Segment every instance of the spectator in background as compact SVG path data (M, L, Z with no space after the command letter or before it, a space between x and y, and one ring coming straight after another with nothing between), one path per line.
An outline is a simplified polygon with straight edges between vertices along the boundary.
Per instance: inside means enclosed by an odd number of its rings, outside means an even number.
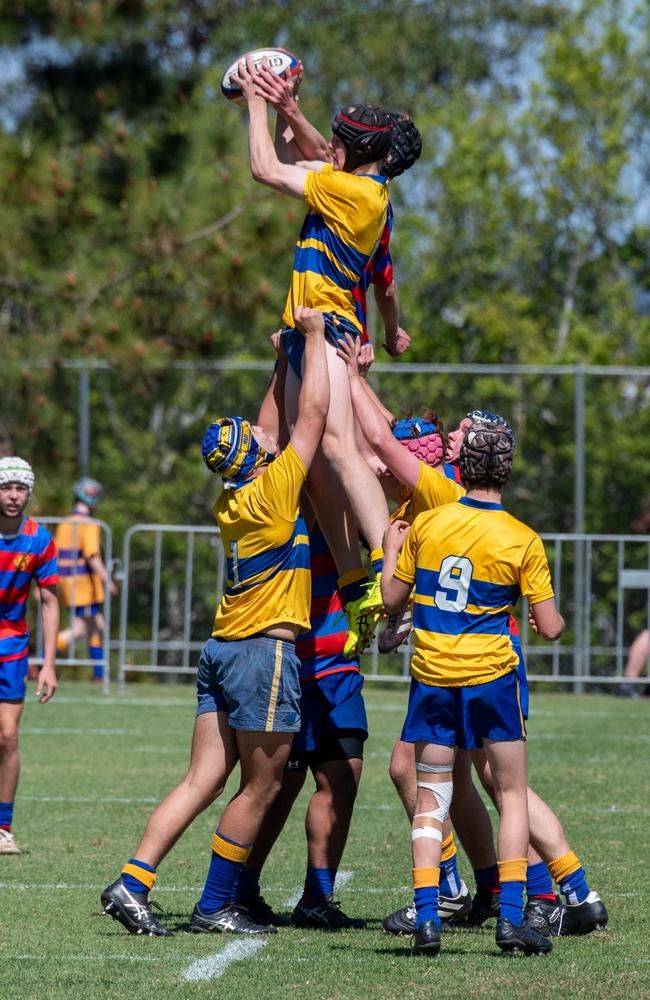
M618 695L638 700L641 696L634 682L641 676L647 667L650 655L650 632L646 627L636 637L630 647L624 671L625 681L618 687ZM631 525L634 531L644 534L650 534L650 499L648 499L641 514ZM650 687L644 690L649 691Z
M103 497L103 489L99 481L83 476L74 486L74 503L69 519L57 526L55 539L59 557L60 577L60 596L72 619L70 626L60 632L57 639L57 649L60 654L66 652L71 644L87 635L90 656L94 662L93 681L100 682L103 677L105 657L104 640L105 624L103 610L106 585L112 597L117 594L118 588L111 578L102 558L100 546L100 527L93 519L94 511Z

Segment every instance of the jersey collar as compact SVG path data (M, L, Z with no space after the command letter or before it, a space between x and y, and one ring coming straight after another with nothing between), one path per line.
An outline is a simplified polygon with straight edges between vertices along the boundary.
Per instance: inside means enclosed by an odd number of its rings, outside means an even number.
M459 499L458 503L481 510L503 510L504 508L502 504L475 499L464 496Z

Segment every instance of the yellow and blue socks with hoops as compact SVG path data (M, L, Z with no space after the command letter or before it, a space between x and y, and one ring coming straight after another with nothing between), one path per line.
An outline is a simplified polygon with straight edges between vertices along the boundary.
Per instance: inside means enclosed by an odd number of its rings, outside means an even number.
M368 573L361 566L356 569L348 571L343 576L339 577L337 582L342 601L345 606L355 601L359 600L364 596L369 580Z
M579 904L585 900L589 894L589 887L586 879L586 875L579 858L572 850L566 854L549 863L549 869L554 879L558 884L561 892L569 905Z
M414 901L416 909L416 928L420 926L431 919L439 928L441 924L438 912L439 890L440 869L436 867L416 867L412 868L414 891Z
M523 923L523 897L526 880L527 862L526 858L499 861L498 866L500 885L500 917L511 921L514 925L519 926Z
M457 850L452 832L448 837L442 842L441 849L440 878L439 888L440 894L450 897L454 897L458 896L461 890L460 878L457 861Z
M542 861L528 866L526 880L526 892L528 899L535 898L555 901L555 895L553 889L553 881L547 865Z
M251 853L252 845L243 845L227 837L217 828L212 840L212 854L206 882L198 906L201 913L213 913L227 906L235 897L239 880L246 861Z
M137 893L148 893L153 887L157 879L156 870L148 864L135 858L128 861L121 871L122 878L125 886L129 891Z

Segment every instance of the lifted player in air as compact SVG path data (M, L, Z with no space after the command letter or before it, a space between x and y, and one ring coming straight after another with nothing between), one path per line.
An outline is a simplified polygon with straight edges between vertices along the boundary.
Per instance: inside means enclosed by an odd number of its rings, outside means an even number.
M515 437L501 419L473 426L465 435L460 454L460 471L468 493L457 502L418 515L412 525L396 520L386 532L382 592L387 609L393 613L406 603L413 589L415 642L409 705L401 739L415 745L417 791L412 836L416 921L413 951L437 955L440 947L438 904L442 829L451 805L453 766L457 751L483 748L489 763L500 809L498 849L501 891L496 943L506 953L543 954L551 951L551 940L523 921L523 898L527 864L528 829L525 726L520 703L517 658L510 641L509 616L520 592L528 598L536 627L549 642L559 637L565 625L555 606L548 565L541 540L532 530L505 512L500 496L511 470Z
M335 345L345 331L362 334L364 326L358 314L358 289L386 226L388 210L387 178L381 174L381 166L390 149L393 124L387 112L363 104L343 108L333 119L333 136L327 152L330 163L321 162L325 156L321 143L318 161L281 162L269 132L266 100L259 90L259 81L249 60L241 65L237 79L248 106L251 174L257 181L307 203L308 211L296 248L293 278L283 316L286 325L285 346L291 368L287 381L287 419L292 426L300 376L303 340L292 319L295 308L302 304L325 312L331 402L321 451L310 471L308 491L338 569L341 592L348 614L350 632L346 653L353 656L368 642L381 613L381 597L377 580L372 586L362 565L355 520L369 544L375 564L381 565L381 541L389 516L381 488L360 456L355 444L353 417L345 371L335 353ZM332 468L338 477L339 497L332 497Z
M190 929L195 932L268 933L276 928L257 924L236 901L236 885L267 813L279 790L294 734L300 729L299 663L294 649L298 632L309 630L310 586L308 534L299 510L299 497L324 427L329 401L323 318L317 311L298 307L296 317L305 338L305 364L296 423L287 446L279 453L278 444L264 429L238 417L223 418L210 425L202 446L206 465L225 482L214 509L227 559L227 588L218 607L212 636L201 651L197 680L197 712L188 774L152 813L135 856L125 865L119 878L101 894L103 909L133 933L162 936L170 933L152 914L147 894L156 881L156 868L189 824L220 794L237 763L241 764L240 788L223 812L212 841L212 853L205 888L191 916Z
M27 601L33 580L38 588L43 623L44 659L38 677L36 693L40 704L44 704L54 695L57 685L55 664L59 611L56 589L58 574L55 544L47 530L24 514L35 484L34 473L27 462L17 457L0 458L0 854L21 854L12 832L14 804L20 769L18 734L24 703L28 670L29 633L26 620Z
M584 934L607 926L607 911L598 894L589 887L582 864L570 847L560 820L547 804L529 786L528 801L531 846L528 855L526 920L534 926L551 935ZM356 415L365 436L376 454L396 480L410 495L395 514L411 523L417 514L456 501L465 494L458 467L461 446L468 431L488 419L496 419L496 415L480 410L471 411L447 436L446 463L433 468L395 438L381 410L375 405L364 380L358 377L357 347L351 340L341 351L349 366L351 390ZM499 884L495 861L490 859L489 819L471 782L468 761L461 761L456 770L456 793L452 809L454 825L473 863L478 888L467 925L478 926L497 913ZM411 820L416 794L412 744L397 739L391 759L391 777ZM523 714L528 715L528 688L520 639L515 620L510 616L510 640L518 659L518 671ZM414 933L414 907L408 906L387 917L383 926L391 933ZM479 749L472 754L472 761L487 792L495 801L495 793L485 754ZM398 643L407 637L410 625L401 630L400 616L396 614L394 630ZM552 878L559 883L566 905L559 904L553 892Z

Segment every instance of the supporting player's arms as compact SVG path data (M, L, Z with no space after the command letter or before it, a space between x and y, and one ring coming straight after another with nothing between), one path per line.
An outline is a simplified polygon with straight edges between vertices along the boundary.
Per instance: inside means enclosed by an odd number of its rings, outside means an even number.
M330 397L329 375L325 347L325 331L323 315L319 311L300 306L294 310L295 325L305 336L304 366L298 404L298 415L290 440L292 446L308 469L321 439L329 409Z
M59 605L55 586L41 586L39 590L43 628L43 636L44 656L43 665L39 673L36 694L40 703L45 703L52 697L57 687L57 681L55 665L56 649L56 643L60 622L60 616Z
M339 347L336 353L347 362L350 390L355 416L363 433L371 447L397 479L412 490L417 486L420 470L420 460L400 444L393 435L391 429L384 416L366 390L363 380L359 377L357 357L360 346L359 338L355 340L346 333L346 344Z
M530 606L529 622L532 629L547 641L554 641L560 638L565 626L564 619L557 609L554 598L550 598Z
M393 576L398 556L410 529L408 522L399 519L390 524L384 535L383 542L384 559L380 585L383 603L386 610L390 615L399 611L406 603L413 586Z
M270 338L277 356L277 362L268 388L260 407L257 419L257 425L261 426L272 438L278 442L281 448L285 447L288 441L288 434L285 415L284 403L285 383L287 368L287 359L282 346L280 331L276 331Z

